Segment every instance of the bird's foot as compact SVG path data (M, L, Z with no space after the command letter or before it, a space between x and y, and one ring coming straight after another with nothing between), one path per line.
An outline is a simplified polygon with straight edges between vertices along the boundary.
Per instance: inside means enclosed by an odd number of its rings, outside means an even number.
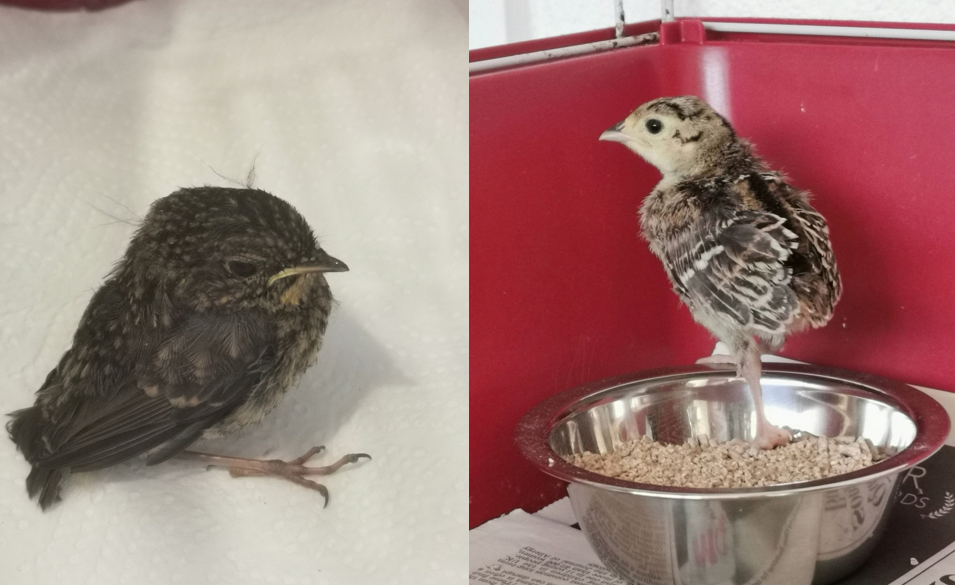
M210 467L228 467L231 477L261 477L265 476L282 478L302 486L319 492L324 497L327 508L329 497L327 487L305 477L315 475L331 475L345 465L358 462L363 458L371 459L370 455L363 453L347 454L331 465L319 467L311 467L304 465L314 456L324 451L324 446L319 446L311 449L301 456L290 461L284 461L276 459L262 460L204 454L191 451L184 451L179 455L206 462Z
M772 449L778 446L783 446L789 444L792 440L792 434L789 430L774 426L766 421L758 426L757 434L753 441L753 445L758 448L765 450Z
M699 365L727 365L735 367L737 366L737 360L733 356L722 354L713 354L715 355L706 356L695 361L695 363Z

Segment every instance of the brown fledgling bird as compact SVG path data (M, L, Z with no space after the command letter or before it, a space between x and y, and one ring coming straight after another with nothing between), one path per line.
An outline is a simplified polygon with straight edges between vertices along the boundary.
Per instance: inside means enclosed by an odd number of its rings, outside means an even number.
M222 436L261 420L316 359L334 300L323 273L347 271L347 266L321 249L305 219L288 203L262 190L205 187L182 189L153 203L122 259L93 296L79 324L71 346L37 392L36 405L11 413L7 431L32 468L26 483L29 494L44 510L60 499L61 486L70 473L101 469L145 453L148 466L181 454L229 469L233 476L278 476L321 492L327 505L327 489L304 476L328 474L367 455L351 454L326 467L308 467L303 464L323 448L317 447L292 462L273 460L262 461L184 452L195 440Z
M710 356L697 363L733 363L752 391L758 420L754 443L763 449L787 443L792 439L790 433L769 423L764 413L760 382L761 368L760 355L780 349L788 334L810 327L821 327L829 321L841 292L841 283L831 246L826 220L808 203L808 194L791 186L783 175L768 168L745 139L738 137L728 121L696 96L660 98L643 104L622 121L603 133L599 139L622 143L661 171L663 178L640 207L641 230L652 252L661 260L676 293L688 307L694 318L730 348L733 356Z

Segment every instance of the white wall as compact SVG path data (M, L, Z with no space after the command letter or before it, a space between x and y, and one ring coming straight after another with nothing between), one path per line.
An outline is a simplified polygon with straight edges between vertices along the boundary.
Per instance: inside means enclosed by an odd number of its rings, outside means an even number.
M469 6L470 49L614 26L613 0L471 0ZM752 17L881 21L890 22L922 22L955 23L955 2L940 0L840 0L836 2L821 2L817 0L743 0L725 1L703 0L676 0L675 9L676 16L731 17ZM623 0L627 22L637 22L659 18L661 4L660 0Z

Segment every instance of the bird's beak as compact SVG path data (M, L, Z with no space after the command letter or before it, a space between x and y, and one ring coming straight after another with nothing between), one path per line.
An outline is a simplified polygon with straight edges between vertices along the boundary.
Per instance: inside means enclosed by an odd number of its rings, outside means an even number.
M280 279L301 274L314 273L318 272L322 273L329 272L344 272L349 270L346 264L339 260L329 255L323 250L319 249L313 261L306 264L295 266L285 269L271 277L268 282L270 286Z
M624 122L622 121L602 133L599 138L600 140L624 143L630 140L630 137L623 132Z

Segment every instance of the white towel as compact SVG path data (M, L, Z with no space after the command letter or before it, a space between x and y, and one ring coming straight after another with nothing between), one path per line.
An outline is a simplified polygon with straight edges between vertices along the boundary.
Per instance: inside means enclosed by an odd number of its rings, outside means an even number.
M201 444L207 452L292 458L314 445L327 445L327 460L349 452L368 452L373 459L323 479L332 496L326 510L319 495L287 482L264 478L231 479L226 472L175 460L150 469L135 460L98 473L75 475L62 503L43 515L23 489L28 466L9 440L0 439L0 574L4 583L112 584L131 583L447 584L462 581L467 563L468 251L466 16L454 0L272 0L151 0L93 13L44 13L0 7L0 413L32 405L33 395L68 344L92 292L122 254L137 219L152 201L182 186L230 184L220 174L243 181L255 159L256 186L288 200L310 221L327 252L347 263L352 271L327 277L339 303L317 363L260 427L240 437Z

